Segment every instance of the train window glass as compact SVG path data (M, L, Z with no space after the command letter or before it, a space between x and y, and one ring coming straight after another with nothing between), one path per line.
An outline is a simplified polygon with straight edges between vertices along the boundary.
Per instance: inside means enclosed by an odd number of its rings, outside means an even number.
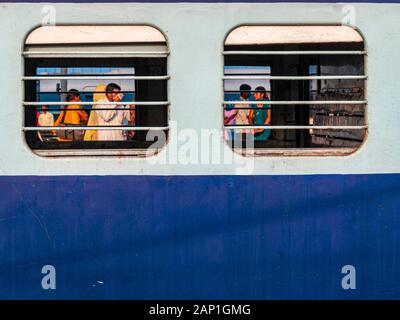
M168 128L168 105L167 82L169 78L167 71L168 48L166 40L162 33L153 27L145 26L58 26L56 27L42 27L35 30L27 37L23 53L25 72L23 79L25 92L24 106L25 110L25 122L24 129L27 145L37 153L43 155L139 155L143 156L156 153L167 142Z
M365 51L363 39L358 32L348 26L241 26L229 33L224 44L224 100L223 105L225 138L235 150L246 154L261 155L340 155L351 154L361 146L367 135L365 84L366 76L364 67Z

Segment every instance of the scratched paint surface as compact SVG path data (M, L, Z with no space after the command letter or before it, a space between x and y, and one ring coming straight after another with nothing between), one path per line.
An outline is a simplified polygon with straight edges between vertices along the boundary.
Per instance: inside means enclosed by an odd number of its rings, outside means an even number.
M212 298L228 299L307 298L327 299L334 298L399 298L400 263L400 219L398 212L400 193L399 175L331 175L327 176L265 176L243 177L226 176L178 177L4 177L0 179L0 244L0 298L135 298L139 299ZM57 272L57 290L49 292L41 289L41 267L46 264L55 265ZM348 292L341 289L341 267L347 264L355 265L357 272L357 290Z

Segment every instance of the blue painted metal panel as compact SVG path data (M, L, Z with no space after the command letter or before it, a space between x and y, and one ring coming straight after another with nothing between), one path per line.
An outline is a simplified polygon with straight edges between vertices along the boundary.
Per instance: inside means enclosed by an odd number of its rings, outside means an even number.
M110 298L167 299L215 298L228 299L310 298L324 299L337 298L400 298L400 219L398 212L400 201L400 182L398 173L377 175L259 176L154 176L0 177L0 186L0 298ZM357 268L357 291L344 291L341 287L341 267L349 263ZM52 291L41 290L41 267L46 264L54 265L57 270L57 289Z

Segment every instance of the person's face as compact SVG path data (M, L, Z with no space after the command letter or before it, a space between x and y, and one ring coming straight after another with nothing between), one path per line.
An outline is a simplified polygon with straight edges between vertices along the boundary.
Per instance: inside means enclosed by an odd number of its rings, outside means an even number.
M110 102L115 102L120 101L120 97L119 96L120 90L116 89L114 89L113 92L108 93L106 94L107 98Z
M254 96L255 100L263 100L265 96L265 94L261 92L255 92Z
M42 110L45 114L47 112L48 108L47 106L42 106Z
M72 102L80 102L81 101L80 96L73 96L72 98Z
M241 94L244 99L249 99L250 95L250 92L248 91L243 91Z

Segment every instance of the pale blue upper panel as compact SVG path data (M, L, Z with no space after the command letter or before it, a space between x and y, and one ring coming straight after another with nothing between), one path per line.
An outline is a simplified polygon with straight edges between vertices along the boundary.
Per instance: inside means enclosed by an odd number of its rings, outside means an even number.
M353 4L355 16L354 25L364 37L368 54L366 61L369 134L365 144L355 154L345 157L267 157L252 159L235 156L233 163L192 163L184 164L174 160L182 155L187 138L193 133L201 137L202 130L209 129L216 131L219 137L210 154L231 155L231 149L224 142L222 131L222 104L223 99L222 80L224 65L222 53L225 36L235 27L246 24L286 25L303 24L341 24L346 13L345 4L316 3L312 4L281 4L277 3L249 4L183 4L150 4L138 3L120 4L116 7L112 4L55 4L57 25L82 24L96 25L115 24L141 25L150 23L165 33L171 53L168 59L170 109L169 120L185 132L172 126L170 141L159 155L150 160L125 157L88 158L43 158L33 154L25 143L22 131L24 113L21 103L24 97L21 78L24 73L22 51L26 36L43 21L43 8L46 4L10 4L0 4L0 94L2 98L0 109L0 175L174 175L273 174L317 174L340 173L346 174L387 172L400 173L400 125L398 84L399 62L397 57L400 49L400 4ZM166 164L156 162L163 156L168 160ZM244 171L236 171L239 166Z

